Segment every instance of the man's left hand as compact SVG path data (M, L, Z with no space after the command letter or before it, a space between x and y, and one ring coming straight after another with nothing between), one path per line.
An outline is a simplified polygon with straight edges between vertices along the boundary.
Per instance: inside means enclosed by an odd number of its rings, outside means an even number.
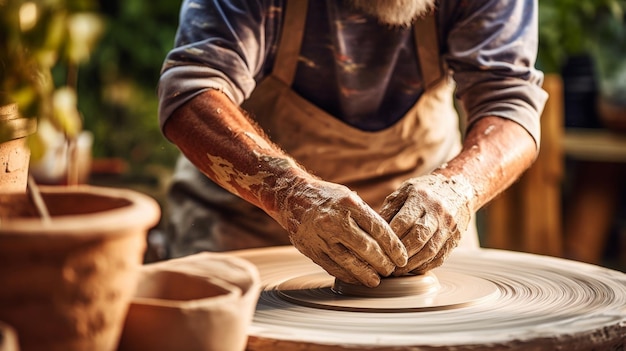
M381 209L381 216L387 221L406 247L409 257L407 265L396 269L393 275L403 275L410 272L417 274L423 273L441 265L451 252L458 244L469 223L471 215L470 202L473 196L473 189L467 180L460 176L448 178L440 174L430 174L407 180L393 193L386 198Z

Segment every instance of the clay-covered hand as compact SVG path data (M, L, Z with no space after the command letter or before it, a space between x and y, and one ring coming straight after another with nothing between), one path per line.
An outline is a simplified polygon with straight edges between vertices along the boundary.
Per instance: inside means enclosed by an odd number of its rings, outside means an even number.
M279 220L289 233L292 244L301 252L332 275L345 282L374 287L380 283L380 276L390 276L397 266L405 266L407 259L406 250L387 222L355 193L344 186L315 179L290 184L287 193L281 201Z
M459 176L448 178L439 174L431 174L407 180L393 193L386 198L380 212L382 217L389 222L392 228L405 245L409 258L407 265L397 268L393 275L403 275L409 273L420 274L440 266L457 245L468 226L471 217L470 202L473 195L473 189L467 180Z

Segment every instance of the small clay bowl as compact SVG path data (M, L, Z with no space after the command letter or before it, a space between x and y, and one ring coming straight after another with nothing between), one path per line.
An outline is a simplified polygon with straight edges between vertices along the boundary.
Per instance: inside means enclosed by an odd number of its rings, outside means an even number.
M260 292L260 279L256 267L244 259L218 253L203 253L182 258L145 265L142 270L137 292L131 302L118 351L141 351L146 350L179 351L244 350L247 342L247 327L251 322Z

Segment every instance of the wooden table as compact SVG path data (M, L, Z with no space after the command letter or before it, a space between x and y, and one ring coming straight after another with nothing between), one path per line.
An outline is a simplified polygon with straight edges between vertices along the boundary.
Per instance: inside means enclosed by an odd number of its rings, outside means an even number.
M578 160L588 161L609 162L626 162L626 134L620 134L604 129L581 129L567 128L563 138L562 145L565 156Z

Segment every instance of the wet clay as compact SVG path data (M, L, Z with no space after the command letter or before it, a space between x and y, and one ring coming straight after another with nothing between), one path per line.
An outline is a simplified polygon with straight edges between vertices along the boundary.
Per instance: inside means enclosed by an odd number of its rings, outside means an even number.
M411 274L403 276L397 277L392 276L387 278L383 278L378 286L373 288L369 288L361 285L346 283L338 279L335 279L332 287L332 291L339 294L347 296L364 297L397 297L421 295L426 295L436 293L440 286L438 279L431 271L426 273L417 275Z
M235 251L236 256L248 259L258 267L264 289L261 294L249 332L248 350L291 350L295 351L340 350L391 350L395 351L422 350L601 350L621 349L626 343L626 274L597 266L551 257L491 249L455 250L444 265L432 271L438 279L441 286L434 298L448 290L450 296L457 296L468 302L468 297L479 285L459 281L463 276L494 284L497 292L467 304L461 304L440 308L413 309L402 307L393 311L371 309L387 300L407 298L365 298L345 296L332 292L333 277L322 278L326 273L291 246ZM319 303L350 300L359 300L369 308L356 311L339 308L320 307ZM294 298L300 298L307 294L317 305L294 302ZM319 296L325 288L326 298ZM446 274L457 275L449 279Z

